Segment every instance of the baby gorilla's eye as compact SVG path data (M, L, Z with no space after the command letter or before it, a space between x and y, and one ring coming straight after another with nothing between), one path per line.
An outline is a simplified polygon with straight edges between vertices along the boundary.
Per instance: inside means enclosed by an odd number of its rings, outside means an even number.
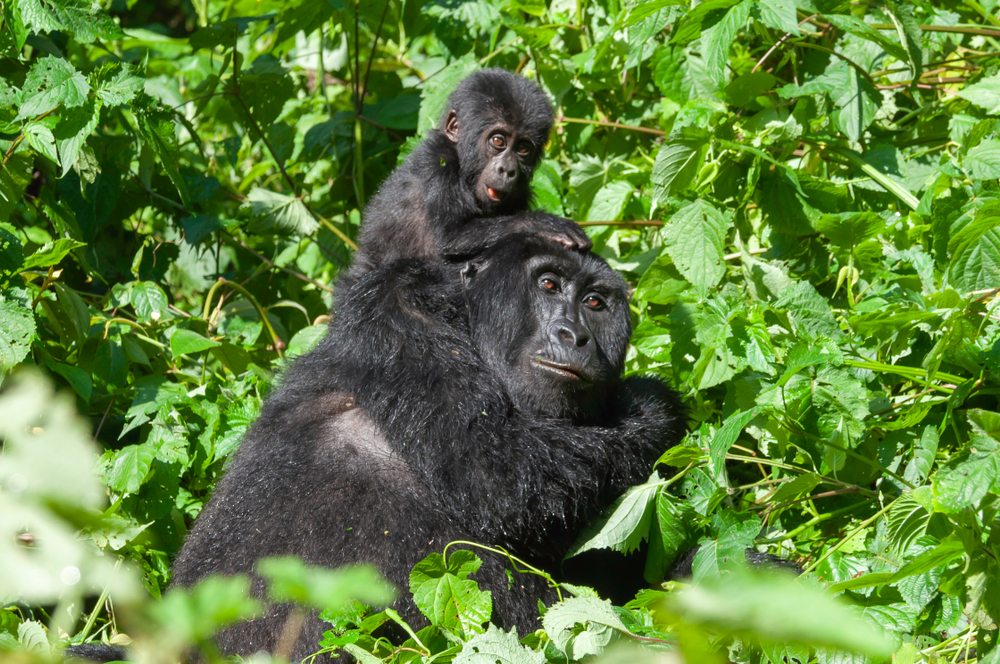
M545 290L552 292L557 292L559 286L558 282L551 278L547 277L543 277L539 282L540 286Z
M584 304L588 307L592 309L599 310L604 308L605 304L603 300L598 296L594 294L589 294L584 300Z
M501 148L505 147L505 140L503 136L499 134L495 134L490 137L489 141L492 146L496 148Z
M522 143L518 145L517 150L518 154L522 156L526 156L530 154L531 150L530 144L526 143Z

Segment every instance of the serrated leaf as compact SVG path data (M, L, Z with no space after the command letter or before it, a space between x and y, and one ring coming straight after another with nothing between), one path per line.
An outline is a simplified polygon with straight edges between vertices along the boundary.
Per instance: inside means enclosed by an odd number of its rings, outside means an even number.
M759 20L769 27L795 36L799 35L798 20L796 14L796 4L789 0L757 0L756 4L759 14Z
M13 227L6 225L0 225L0 278L2 278L0 284L5 283L8 278L23 269L24 261L23 246L20 238L16 235Z
M595 221L616 221L620 219L624 208L634 191L634 186L627 181L619 180L604 185L596 194L588 212L588 220Z
M987 113L993 115L1000 114L1000 73L983 79L973 85L965 87L957 92L957 94L974 104L986 110Z
M840 331L831 309L826 299L821 296L809 282L802 281L795 284L795 286L786 290L785 294L773 305L778 309L786 309L791 313L797 326L812 333L831 337L839 336Z
M1000 178L1000 141L995 138L990 138L983 141L978 145L969 150L965 157L963 164L973 179L983 180Z
M29 143L34 150L46 157L55 163L59 163L58 155L54 136L51 130L46 126L40 123L30 123L25 128L24 133Z
M1000 281L1000 215L987 220L977 228L977 232L969 237L958 247L949 267L949 277L953 285L966 291L976 291L994 288Z
M140 134L145 142L157 156L168 176L175 186L185 207L191 209L191 203L186 184L178 169L181 159L177 142L175 125L172 113L146 97L133 108Z
M453 630L467 638L475 634L484 633L483 624L489 621L492 611L492 592L479 590L476 582L466 577L480 567L481 561L469 551L459 550L453 553L446 564L442 554L432 554L416 565L410 575L410 590L419 609L433 624Z
M746 23L751 14L754 3L750 0L744 0L729 9L725 16L701 35L702 53L705 63L706 73L720 86L724 85L728 78L727 71L727 65L729 57L729 50L735 39L737 33Z
M51 243L47 243L38 249L25 260L23 269L46 268L50 266L56 265L70 252L79 247L87 246L83 243L68 239L61 239Z
M761 528L761 522L755 515L748 513L737 513L729 510L713 515L713 530L718 536L714 538L706 537L698 542L699 548L692 562L692 575L696 583L708 577L716 577L743 567L745 559L745 552L753 543Z
M31 118L52 110L60 105L64 108L72 108L83 105L88 97L90 87L83 75L79 72L66 60L47 55L33 64L25 80L21 94L21 105L17 118Z
M477 635L464 643L459 654L455 656L454 664L544 664L547 660L543 653L536 652L522 645L514 628L508 633L491 624L485 632Z
M60 176L65 176L76 164L82 148L87 138L93 131L98 124L101 105L98 101L91 99L81 107L61 113L60 121L53 133L59 153L59 162L62 168Z
M99 39L110 40L119 39L125 36L120 27L104 12L85 0L20 0L19 4L24 20L31 25L35 32L60 31L71 31L79 43L89 44Z
M0 376L6 374L27 356L36 330L34 316L31 309L31 298L27 291L21 287L0 291Z
M579 536L576 543L566 555L568 559L590 549L608 548L625 553L636 550L648 536L653 504L662 481L655 473L649 482L632 487L612 505Z
M148 443L129 445L118 451L112 456L107 473L107 481L109 488L117 492L130 493L136 493L144 482L149 472L153 460L156 456L157 451L155 445Z
M659 151L650 176L656 197L660 200L665 200L667 196L674 195L688 188L702 165L702 158L708 144L708 132L700 127L685 127L670 134Z
M251 213L251 220L247 227L248 232L259 234L287 232L302 235L309 235L317 230L318 224L304 204L297 198L255 187L246 197Z
M16 206L22 199L23 192L30 181L33 158L29 159L27 155L14 153L0 169L0 223L5 223L9 220Z
M589 655L600 655L616 632L630 633L612 607L609 601L594 597L573 597L558 603L549 608L542 619L543 627L555 646L569 655L570 660L576 660ZM583 625L583 630L578 629L578 625Z
M885 227L885 221L878 215L873 212L868 211L859 213L849 213L842 215L822 215L814 224L816 230L826 236L833 244L847 248L856 247L866 240L876 237Z
M140 322L146 323L160 319L168 306L167 296L158 285L152 282L135 282L130 295L130 301ZM172 345L173 349L173 338L171 338Z
M144 89L144 79L134 73L132 69L126 65L122 65L122 68L115 72L110 78L102 79L96 85L96 94L107 106L113 107L130 103Z
M670 223L665 229L668 245L666 249L680 273L701 292L706 292L719 283L725 273L724 245L730 222L730 214L720 212L711 203L699 198L677 211L671 218Z
M935 509L947 513L954 513L977 504L1000 480L1000 446L992 437L977 435L972 438L970 449L950 459L934 476L933 488Z

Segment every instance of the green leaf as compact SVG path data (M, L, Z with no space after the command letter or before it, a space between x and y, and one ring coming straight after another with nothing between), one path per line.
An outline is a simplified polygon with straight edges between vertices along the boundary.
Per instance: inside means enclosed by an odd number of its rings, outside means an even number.
M580 534L577 541L565 557L570 558L591 549L609 548L626 554L637 549L648 536L653 504L662 482L659 476L655 473L647 483L631 487L624 495L620 497Z
M125 36L122 30L108 15L85 0L18 0L24 20L32 27L34 32L63 31L72 32L77 42L89 44L99 39L110 40L120 39Z
M888 0L885 6L886 12L892 21L899 39L905 50L906 58L910 68L910 74L913 81L917 81L921 76L923 61L922 49L923 33L918 21L914 16L913 6Z
M293 233L299 235L310 235L318 229L318 223L299 199L256 187L248 193L247 200L251 213L251 220L247 227L248 232L259 234L272 233Z
M728 10L723 18L701 35L702 55L705 61L706 72L718 86L723 86L728 78L727 67L729 56L729 50L735 39L737 32L743 28L751 14L754 3L750 0L743 0Z
M846 70L844 87L832 90L830 94L832 101L840 108L831 115L839 129L844 133L851 142L857 143L864 136L865 132L874 119L877 112L881 96L868 78L854 68L845 66Z
M180 643L204 643L222 628L238 621L261 615L262 610L261 603L250 595L250 580L244 575L225 576L215 575L206 578L191 588L174 586L167 591L160 601L150 603L149 612L159 625L170 625L170 638Z
M748 105L760 96L772 89L777 79L772 75L766 72L752 72L738 77L726 86L724 90L725 95L730 104L742 107ZM794 5L792 8L794 16Z
M654 192L658 200L665 200L667 196L674 195L687 189L703 164L703 157L708 145L709 139L707 131L697 127L685 127L670 134L659 151L649 179L654 184Z
M176 358L181 355L197 353L215 347L220 346L221 342L207 338L191 330L178 329L174 332L170 339L170 344L172 356Z
M26 289L14 288L0 292L0 377L8 373L27 356L36 333L35 320L31 308L31 299Z
M29 71L22 88L21 105L17 118L31 118L52 110L59 106L67 109L83 105L87 100L90 89L88 82L68 61L51 56L47 56L36 61Z
M766 25L779 31L795 36L799 36L798 20L796 16L796 4L789 0L757 0L756 7L759 13L759 20Z
M892 41L860 19L852 15L834 14L824 14L825 18L837 28L874 43L878 45L889 54L901 61L907 61L909 56L904 48L898 43Z
M144 88L144 79L135 73L133 69L127 65L123 65L110 76L105 75L100 77L95 87L97 96L109 107L130 104Z
M935 474L933 485L935 509L948 513L953 513L975 505L997 484L1000 477L1000 446L992 437L974 434L968 450L952 458Z
M459 654L455 656L454 664L543 664L547 661L545 655L531 650L520 643L516 630L512 629L509 633L503 631L491 623L484 633L476 635L464 643Z
M301 560L293 556L265 558L257 562L256 569L259 574L268 580L268 597L275 602L294 602L319 610L342 611L356 601L375 606L384 607L393 601L395 593L387 582L372 565L350 565L331 570L325 567L307 565Z
M815 223L815 229L830 239L833 244L847 248L856 247L866 240L876 237L885 227L885 221L878 215L873 212L863 212L859 213L848 213L841 215L823 215Z
M728 631L746 631L774 641L832 646L887 659L894 650L894 643L882 632L876 630L845 605L784 575L743 572L729 575L723 579L707 579L701 584L666 596L667 607L690 623L715 627Z
M136 313L138 320L143 323L158 321L168 309L168 303L166 295L158 285L152 282L135 282L130 295L130 301ZM171 342L173 349L173 336Z
M600 655L617 632L629 633L609 601L594 597L582 596L569 598L550 607L542 618L543 627L555 646L568 655L571 661L580 659L588 655ZM583 626L582 630L577 626Z
M821 296L809 282L802 281L789 288L774 305L778 309L787 309L792 316L796 326L813 334L832 337L839 336L840 331L831 309L826 299Z
M973 179L981 180L1000 179L1000 140L992 137L983 141L978 145L969 150L965 157L963 164Z
M441 554L433 553L415 566L410 575L410 587L414 601L423 614L435 625L453 630L465 638L484 632L483 624L489 621L492 610L492 594L488 591L480 591L476 583L467 577L481 567L481 560L468 550L456 550L446 562Z
M758 408L753 408L747 411L735 413L729 416L713 437L709 444L710 456L710 464L717 482L724 486L728 485L725 472L725 456L749 422L760 413Z
M717 534L716 538L703 538L698 542L699 548L692 562L692 575L696 583L710 577L717 577L724 573L729 573L744 566L746 548L750 547L760 531L761 525L760 519L750 513L737 513L729 510L713 515L713 531Z
M87 246L84 243L69 239L61 239L54 242L45 244L37 250L25 260L23 269L27 269L45 268L56 265L68 254L75 249L80 247Z
M0 170L0 223L7 223L19 202L21 202L23 193L31 178L33 158L29 159L27 155L14 153Z
M108 487L115 491L125 493L136 493L145 481L157 452L155 445L148 443L129 445L118 451L111 457L107 474Z
M995 115L1000 114L1000 74L996 74L982 79L976 84L965 87L957 92L958 95L978 106L986 110L988 114Z
M100 103L92 99L85 105L67 112L61 113L61 120L53 132L59 154L59 162L62 167L61 176L66 175L75 165L86 140L91 134L97 125L100 113Z
M56 145L55 138L51 130L46 126L40 123L32 122L25 127L24 133L29 143L34 150L51 160L52 162L59 163Z
M0 275L3 279L0 284L6 283L7 279L23 269L24 260L23 247L21 240L14 232L14 228L4 224L0 224Z
M626 180L618 180L605 185L599 190L595 196L588 213L588 221L616 221L620 219L623 210L634 190L634 186Z
M422 87L422 100L419 113L418 128L418 135L425 135L428 130L436 127L447 111L447 100L449 96L461 80L479 68L476 57L474 52L470 52L459 58L454 60L441 70Z
M994 288L1000 281L1000 215L979 217L970 227L969 231L956 238L958 244L949 267L949 278L953 285L966 291L976 291Z
M183 204L189 210L192 206L186 184L177 167L182 162L176 137L173 114L147 97L133 108L141 137L157 156L168 176L175 186Z
M726 270L724 257L724 246L730 222L730 215L721 213L710 203L701 198L678 210L672 217L669 225L664 229L668 243L667 250L678 270L685 278L701 292L706 292L719 283Z

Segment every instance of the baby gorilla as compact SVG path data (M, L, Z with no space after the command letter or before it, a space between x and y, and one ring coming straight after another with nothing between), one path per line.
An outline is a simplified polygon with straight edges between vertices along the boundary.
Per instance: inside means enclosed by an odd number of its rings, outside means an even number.
M492 244L499 233L523 232L537 234L571 248L590 249L591 241L573 221L548 215L510 217L528 211L532 173L542 157L554 119L549 100L539 86L525 78L500 69L485 69L468 76L449 97L440 125L427 136L381 186L364 211L353 268L341 276L340 290L347 290L363 273L401 258L434 258L475 253Z
M371 272L342 296L329 332L317 347L291 365L280 389L270 396L174 564L174 582L187 586L212 573L251 573L258 558L292 553L312 564L334 567L355 562L371 562L402 591L395 609L414 626L427 624L406 591L412 565L454 540L469 540L503 547L534 565L558 575L559 564L581 529L630 486L646 478L656 458L683 435L684 414L675 394L657 379L620 378L631 329L626 284L600 257L564 249L531 236L513 234L461 270L431 261L404 260ZM503 557L477 552L485 561L473 578L493 596L493 623L524 632L538 627L538 598L550 604L556 597L537 576L524 574L509 584ZM270 606L263 617L233 627L217 638L223 653L244 655L274 649L290 607ZM313 614L292 654L297 659L312 653L326 626ZM255 578L254 593L264 594L263 580Z

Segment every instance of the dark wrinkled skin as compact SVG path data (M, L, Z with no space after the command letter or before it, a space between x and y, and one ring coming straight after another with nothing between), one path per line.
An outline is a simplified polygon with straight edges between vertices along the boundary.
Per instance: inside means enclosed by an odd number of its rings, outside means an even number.
M553 122L552 106L544 92L534 82L501 69L485 69L468 76L451 95L440 122L381 186L364 210L353 266L340 276L339 290L345 290L366 272L404 257L431 259L478 253L506 233L535 233L571 249L589 250L592 242L574 222L550 215L516 216L528 211L532 196L530 185L534 170L542 157Z
M431 261L405 260L370 272L341 297L329 333L311 353L296 360L246 436L227 473L197 521L174 566L174 582L186 587L213 573L252 573L258 558L292 553L312 564L334 567L353 562L371 562L402 591L394 607L415 628L427 624L406 591L412 565L456 539L506 547L515 555L559 576L561 561L581 529L630 486L646 479L655 458L681 438L686 420L676 395L657 379L620 377L631 328L625 283L597 256L567 250L529 236L512 236L460 269ZM493 622L523 632L538 628L538 598L551 605L556 596L537 575L517 574L509 585L504 558L476 549L484 564L472 577L493 596ZM275 647L289 607L271 605L264 616L226 630L216 639L223 653L245 655ZM296 660L313 652L326 625L311 615L292 655ZM255 576L254 593L263 596L263 582ZM557 370L538 363L540 358L565 368ZM542 279L560 282L556 293Z

